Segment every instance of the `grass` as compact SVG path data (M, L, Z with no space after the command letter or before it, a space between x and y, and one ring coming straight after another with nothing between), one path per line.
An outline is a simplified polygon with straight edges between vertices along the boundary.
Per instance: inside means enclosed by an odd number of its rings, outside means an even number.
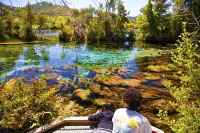
M14 38L6 38L5 41L8 42L24 42L22 40Z
M11 38L5 38L5 39L0 41L0 44L21 44L28 43L27 41L19 40L21 39ZM33 43L42 42L40 41L44 42L49 41L53 42L57 41L55 42L59 41L59 40L58 36L44 36L44 38L43 36L41 40L41 38L37 38L36 40L29 42L29 43Z

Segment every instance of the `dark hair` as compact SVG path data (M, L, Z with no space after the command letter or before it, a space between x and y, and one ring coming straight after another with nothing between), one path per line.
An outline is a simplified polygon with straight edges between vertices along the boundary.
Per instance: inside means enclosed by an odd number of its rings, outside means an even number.
M114 104L111 102L106 102L103 107L102 110L102 111L109 110L114 112L115 110Z
M131 88L124 90L123 97L124 102L127 104L128 108L128 109L133 110L137 110L140 105L142 101L142 96L139 90L135 88Z

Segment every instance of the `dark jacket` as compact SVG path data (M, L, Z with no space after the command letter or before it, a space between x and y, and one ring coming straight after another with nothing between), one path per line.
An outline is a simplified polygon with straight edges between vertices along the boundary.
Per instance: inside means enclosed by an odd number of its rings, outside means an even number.
M106 110L97 114L91 115L88 117L88 120L93 121L99 121L98 127L96 128L103 128L112 130L113 128L112 118L114 114L115 113L109 110Z

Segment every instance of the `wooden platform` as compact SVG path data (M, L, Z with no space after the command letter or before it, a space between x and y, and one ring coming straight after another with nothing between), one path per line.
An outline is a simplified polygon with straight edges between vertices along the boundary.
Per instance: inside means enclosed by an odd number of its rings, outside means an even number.
M88 117L66 117L68 118L63 118L57 121L51 122L53 123L48 124L36 129L29 132L30 133L91 133L97 126L97 122L94 122L88 121ZM153 126L152 125L152 130L155 131L157 131L159 133L164 133L163 131Z

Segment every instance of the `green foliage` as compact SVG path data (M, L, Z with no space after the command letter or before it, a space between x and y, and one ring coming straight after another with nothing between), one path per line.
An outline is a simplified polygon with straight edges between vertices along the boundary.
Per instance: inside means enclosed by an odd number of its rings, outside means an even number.
M1 89L1 97L0 95L1 103L0 110L2 113L2 125L8 128L10 128L16 130L21 130L21 132L26 132L35 125L35 126L39 126L50 122L55 118L57 117L57 108L59 104L60 103L56 102L57 97L55 93L56 93L56 88L49 87L46 83L45 80L35 81L31 84L25 83L20 79L12 79L4 85Z
M26 7L22 8L17 8L13 9L13 12L5 14L3 20L2 18L0 22L2 29L0 37L2 39L7 37L4 33L7 33L8 37L12 37L21 39L27 41L32 41L36 39L35 35L33 34L33 30L39 33L41 29L58 29L61 31L59 35L59 40L66 41L77 41L81 40L82 41L87 40L92 42L103 41L121 41L125 40L126 29L123 23L129 23L127 15L130 14L126 11L122 2L117 0L106 1L105 5L100 4L99 9L94 9L91 5L90 8L81 9L80 11L76 9L68 9L63 6L55 5L51 3L46 2L42 2L31 5L28 3ZM134 35L131 31L131 36L130 40L134 40ZM119 11L116 15L115 10ZM11 12L11 9L7 10Z
M136 20L137 24L139 28L138 30L138 34L139 34L137 38L138 40L151 41L155 40L158 30L157 28L157 24L153 10L153 6L151 2L151 0L148 0L148 4L142 9L144 15L140 15Z
M200 110L200 104L199 99L200 89L200 75L199 77L200 68L199 64L195 61L200 57L196 52L197 48L197 44L192 43L192 41L190 37L192 33L188 33L184 27L184 32L181 34L180 39L178 42L176 51L172 52L172 60L173 60L175 64L182 68L182 71L179 71L176 76L179 77L181 85L180 87L174 86L170 86L170 83L166 83L166 87L169 89L170 93L175 99L175 101L171 101L171 104L176 111L178 112L177 117L178 118L173 118L173 119L169 117L166 111L160 111L158 116L163 120L163 123L169 125L170 129L174 132L179 133L196 133L200 132L200 116L199 118Z
M64 60L66 57L66 53L62 53L61 55L61 59Z
M129 35L127 39L129 40L127 41L134 41L135 39L136 34L135 34L134 30L131 30L129 33Z
M95 10L92 7L81 10L81 17L84 21L86 25L87 31L87 40L91 42L104 41L115 41L113 42L121 41L125 40L126 29L124 23L128 23L128 19L127 15L129 14L125 9L125 8L122 2L121 1L117 2L118 1L110 0L112 1L107 1L105 7L106 12L104 12L104 8L102 3L99 8L100 9ZM117 10L117 14L114 13L115 10Z
M40 58L41 57L37 54L36 49L33 45L29 45L25 51L24 54L26 60L30 60L34 62L35 65L39 64Z
M36 17L36 22L38 26L39 24L39 29L41 29L45 28L45 25L47 21L47 16L45 16L45 15L40 13L40 15L39 13Z
M30 41L35 40L35 36L34 36L32 27L35 21L35 14L33 10L32 9L31 5L30 5L28 1L27 8L27 15L26 13L27 16L25 18L26 25L25 26L25 31L24 29L25 34L24 38L26 41Z
M200 18L199 20L200 12L200 1L198 0L174 0L174 7L175 7L174 9L176 12L177 13L176 16L178 15L182 17L181 18L184 22L188 22L187 28L186 26L187 31L191 32L198 31L199 29Z
M63 18L65 17L59 16L56 18L55 25L59 30L60 28L62 32L64 29L64 27L66 23L66 19Z
M155 1L155 3L152 3L151 0L149 0L148 3L142 10L143 15L139 15L136 22L138 27L138 34L137 39L140 40L151 42L158 42L162 41L169 42L174 41L174 34L178 35L176 33L172 34L171 33L172 30L176 31L173 29L172 28L174 23L170 22L172 21L171 16L173 16L166 11L170 8L170 3L167 2L169 1L163 0Z
M114 38L113 36L114 40L121 41L125 40L125 35L126 31L125 28L124 23L127 23L129 21L127 17L128 14L130 14L126 12L128 11L126 11L124 6L122 2L119 2L117 6L117 8L118 14L117 14L115 22L117 24L114 24L114 29L113 27L111 31L113 32L114 36Z
M46 48L42 48L41 51L41 56L42 60L47 61L49 60L49 52L44 49Z
M171 69L175 69L177 67L173 64L167 64L167 67Z
M53 7L53 3L45 1L41 1L43 2L37 2L36 4L32 4L32 9L33 7L34 12L40 12L42 7L42 10L48 10L48 8L52 8Z
M3 14L1 14L0 23L0 40L4 41L8 38L15 38L23 40L30 41L35 40L36 38L33 33L33 28L34 30L49 29L57 29L61 30L60 35L60 40L69 41L80 40L93 42L102 41L124 41L125 39L126 32L130 32L131 36L127 39L131 41L136 39L145 41L154 42L159 42L163 41L168 42L174 42L178 37L182 31L181 26L181 21L186 21L192 24L187 26L187 28L190 31L198 31L193 35L197 38L199 31L199 21L200 11L199 13L200 2L197 0L188 1L190 0L176 0L172 1L174 4L172 13L168 12L171 3L166 0L149 0L147 5L141 9L142 14L137 17L137 22L129 22L128 13L125 8L122 1L118 0L109 0L105 2L105 6L100 2L98 10L91 6L80 10L76 9L69 9L63 6L59 5L54 5L48 2L41 2L31 5L28 3L26 7L20 8L12 8L7 6L1 5ZM133 28L138 28L136 35L133 31ZM79 27L77 31L75 25Z

